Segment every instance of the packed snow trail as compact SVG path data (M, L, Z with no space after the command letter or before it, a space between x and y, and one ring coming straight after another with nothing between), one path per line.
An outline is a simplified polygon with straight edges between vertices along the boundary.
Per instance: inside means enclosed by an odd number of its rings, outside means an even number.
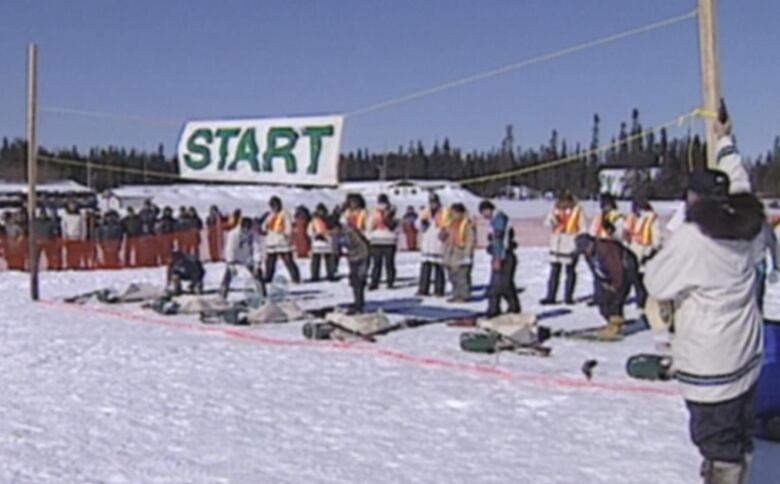
M552 385L453 371L443 371L390 358L374 358L376 352L394 352L420 358L491 367L511 373L577 380L583 359L598 358L594 382L608 384L634 383L625 377L622 365L629 354L652 349L653 336L644 332L616 345L555 340L553 355L548 359L464 354L457 347L458 330L437 325L388 334L364 353L320 349L298 344L284 346L250 344L216 335L153 324L136 324L122 317L27 302L27 275L7 272L0 275L0 286L7 302L0 308L3 368L0 401L0 482L212 483L217 482L456 482L615 483L622 482L647 483L696 482L699 458L686 433L686 413L681 399L671 396ZM42 295L51 299L130 281L162 282L163 269L43 274ZM547 310L536 306L546 279L546 250L522 249L517 281L528 290L521 297L526 309L540 313ZM595 309L581 305L543 319L543 324L564 328L588 326L598 322ZM271 340L302 341L300 323L249 329L246 333ZM349 300L347 283L304 285L321 292L311 307ZM415 288L367 293L369 301L411 297ZM416 275L416 254L400 255L399 274ZM486 259L480 254L475 273L475 285L486 281ZM222 265L210 265L207 286L214 286L221 275ZM116 309L123 313L157 317L130 304ZM590 283L582 266L578 297L589 293ZM767 299L770 311L777 311L777 292L773 287ZM420 304L429 309L446 308L440 300L427 299ZM170 321L195 326L194 318L174 317ZM470 309L483 309L484 301L470 303ZM658 388L674 389L673 384L657 384Z

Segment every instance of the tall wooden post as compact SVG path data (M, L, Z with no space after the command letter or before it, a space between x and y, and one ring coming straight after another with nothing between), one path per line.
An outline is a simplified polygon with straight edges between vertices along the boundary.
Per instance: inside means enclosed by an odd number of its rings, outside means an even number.
M716 113L719 107L721 94L719 62L717 46L717 30L715 4L715 0L698 0L699 38L703 107L707 112ZM709 167L715 167L716 163L715 154L715 147L717 140L714 131L714 118L705 117L707 149L707 162Z
M29 44L28 51L27 96L27 125L28 199L27 203L28 215L28 260L30 275L30 293L32 300L37 301L39 297L38 276L38 255L35 230L35 222L37 198L36 196L37 174L36 108L37 98L37 48L35 44Z

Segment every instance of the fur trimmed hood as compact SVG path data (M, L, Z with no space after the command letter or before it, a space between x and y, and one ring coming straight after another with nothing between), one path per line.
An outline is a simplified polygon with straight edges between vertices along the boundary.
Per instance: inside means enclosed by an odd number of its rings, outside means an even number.
M765 217L763 204L752 194L741 193L730 195L724 200L705 198L698 201L687 210L686 217L687 221L695 223L704 235L712 239L735 240L754 240L761 232Z

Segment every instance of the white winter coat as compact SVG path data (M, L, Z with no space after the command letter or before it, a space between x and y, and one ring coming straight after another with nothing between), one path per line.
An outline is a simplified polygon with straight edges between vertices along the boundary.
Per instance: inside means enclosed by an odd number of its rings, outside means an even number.
M421 214L416 223L418 232L422 234L420 246L421 257L424 262L430 262L439 264L443 263L443 258L445 250L445 244L441 236L441 232L447 228L438 226L435 218L431 216L430 208L426 208ZM446 211L447 209L443 207L439 211ZM449 219L445 212L444 219Z
M311 250L312 254L319 255L328 255L336 253L334 242L331 234L329 230L325 230L324 234L318 233L316 226L317 219L315 216L309 223L307 227L307 234L310 238L312 242Z
M64 212L60 215L62 236L65 240L85 240L87 237L87 229L86 218L81 212L75 213Z
M229 264L237 264L247 266L261 263L263 259L263 249L261 239L258 235L251 231L242 232L240 226L237 226L228 233L224 251L225 261Z
M653 211L647 210L640 213L635 222L634 230L634 234L628 234L630 238L629 243L629 247L636 256L640 264L640 271L644 271L644 266L643 261L651 256L659 250L662 242L660 222L657 215ZM650 223L650 239L648 244L641 243L636 237L642 235L637 233L642 228L645 223Z
M368 226L367 235L369 240L372 245L390 246L394 246L397 244L398 234L398 227L391 229L385 226L384 222L381 218L385 217L384 212L377 208L375 208L371 213L368 219ZM395 210L392 206L384 210Z
M553 231L550 237L550 263L559 263L565 265L569 265L573 263L576 250L575 240L578 235L585 232L586 222L584 214L580 206L576 206L580 214L580 219L575 231L571 233L559 230L559 221L556 213L557 210L555 206L548 214L544 221L544 225Z
M751 241L743 240L716 240L704 235L695 224L686 221L672 236L656 256L647 263L645 281L649 294L656 299L675 301L674 334L672 341L675 368L683 395L688 400L699 402L718 402L737 397L749 389L757 380L761 367L762 335L762 318L757 306L754 288L756 282L755 255L762 241L760 236Z

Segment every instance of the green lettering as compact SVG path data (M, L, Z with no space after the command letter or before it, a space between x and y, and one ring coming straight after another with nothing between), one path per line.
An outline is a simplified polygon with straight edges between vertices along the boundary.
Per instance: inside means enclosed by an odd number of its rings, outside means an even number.
M187 149L188 153L184 155L184 161L192 170L200 170L206 168L211 162L211 153L208 145L213 141L212 131L207 128L199 128L193 132L187 141ZM198 140L203 138L203 144L199 144ZM199 155L199 159L190 155Z
M322 138L333 136L334 132L334 128L332 124L325 126L314 126L305 128L302 132L303 136L308 136L310 139L310 162L307 170L307 174L317 174L320 154L322 149Z
M267 138L267 149L264 155L264 171L273 172L273 159L279 157L285 160L286 171L289 173L297 173L297 162L295 157L292 152L296 144L298 137L298 133L292 128L286 126L281 128L272 128L268 131ZM286 141L286 143L280 145L278 141Z
M258 148L255 135L255 128L249 128L244 131L238 143L235 156L233 161L227 169L234 172L238 163L242 161L249 162L253 171L258 173L260 170L258 159Z
M237 137L240 133L240 128L220 128L216 130L215 135L220 139L219 154L220 158L219 159L218 170L222 171L225 169L225 165L227 161L229 144L231 139Z

